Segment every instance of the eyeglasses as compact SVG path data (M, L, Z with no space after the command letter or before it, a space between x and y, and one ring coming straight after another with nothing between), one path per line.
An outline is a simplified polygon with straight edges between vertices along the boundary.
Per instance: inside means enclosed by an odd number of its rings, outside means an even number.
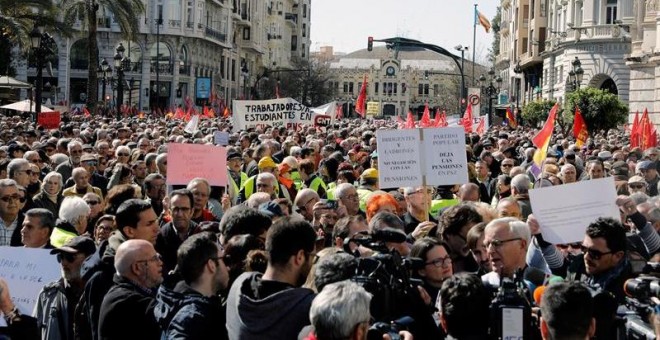
M589 257L593 259L594 260L600 260L602 256L613 253L613 251L604 252L581 245L581 249L583 253L589 255Z
M32 159L28 161L35 164L41 163L41 161L38 157L37 159Z
M427 265L433 265L436 267L447 267L451 265L452 263L452 261L450 257L448 256L446 257L442 257L434 259L425 263Z
M8 196L0 197L0 200L6 203L8 203L11 201L17 201L17 200L21 203L25 203L27 198L16 195L12 196Z
M144 262L148 264L148 263L153 262L157 262L162 261L162 256L159 254L157 254L152 257L148 259L144 260L139 260L134 262L137 263L139 263Z
M494 239L490 242L488 243L484 243L484 247L487 248L490 246L492 246L495 248L499 248L505 244L506 243L519 240L522 240L522 238L512 238L510 239L502 240Z
M90 201L86 201L87 204L92 206L96 205L100 203L99 201L91 200Z
M81 150L74 150L70 151L70 154L82 154L83 152L82 148Z
M69 253L58 253L56 257L58 263L62 263L64 261L71 263L69 262L74 262L76 259L78 253L73 253L75 254Z
M122 156L126 157L130 155L127 153L118 153L117 155L121 157Z
M358 201L359 200L359 196L358 194L354 194L352 195L348 195L343 198L354 201Z
M500 166L505 167L513 167L513 164L503 164Z
M644 184L638 183L634 183L636 184L629 184L629 187L633 189L642 189L646 187L646 185Z
M30 169L25 169L27 170L20 170L16 172L20 173L23 172L27 174L28 175L32 175L33 173L34 172Z

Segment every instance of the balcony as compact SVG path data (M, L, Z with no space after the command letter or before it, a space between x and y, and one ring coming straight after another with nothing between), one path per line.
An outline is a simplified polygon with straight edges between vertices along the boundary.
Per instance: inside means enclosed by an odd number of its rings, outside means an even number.
M193 29L194 27L194 22L186 22L186 28L189 29Z
M525 68L526 67L530 67L540 63L541 64L543 63L543 59L542 57L537 55L535 56L530 53L529 51L525 53L520 55L519 58L521 67Z
M155 62L151 62L150 69L150 73L155 73L157 69L160 74L171 75L173 74L173 65L171 64L164 64L162 63L158 64Z
M293 13L285 13L285 19L286 23L292 25L294 28L297 24L297 21L298 15Z
M97 18L97 27L100 28L110 28L111 26L111 18L109 17L101 17Z
M190 75L190 71L191 69L190 65L181 65L179 68L179 74L182 75L188 76Z
M205 32L205 36L213 39L217 41L222 43L226 43L227 34L226 36L226 34L214 29L207 27L206 26Z
M510 61L510 56L508 51L506 52L502 52L498 55L497 55L495 60L495 64L499 66L500 65L508 65Z
M181 20L169 20L168 23L169 27L172 28L181 28Z

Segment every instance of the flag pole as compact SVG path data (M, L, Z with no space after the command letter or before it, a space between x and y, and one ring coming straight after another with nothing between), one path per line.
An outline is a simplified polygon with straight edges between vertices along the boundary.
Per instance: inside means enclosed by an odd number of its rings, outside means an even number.
M475 84L475 67L476 61L475 63L476 47L475 48L476 40L476 34L477 14L477 6L478 6L475 2L474 7L474 11L473 15L474 15L473 31L473 35L472 56L472 86L476 85Z

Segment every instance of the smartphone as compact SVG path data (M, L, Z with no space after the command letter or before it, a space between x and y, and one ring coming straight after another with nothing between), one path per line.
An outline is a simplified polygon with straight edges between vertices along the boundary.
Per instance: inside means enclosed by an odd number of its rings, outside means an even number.
M328 210L329 209L336 210L338 207L338 203L336 200L324 199L320 201L325 204Z

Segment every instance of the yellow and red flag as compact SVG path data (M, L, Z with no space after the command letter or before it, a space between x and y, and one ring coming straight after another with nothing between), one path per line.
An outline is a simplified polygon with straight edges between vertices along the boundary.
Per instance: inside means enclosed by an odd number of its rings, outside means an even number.
M557 111L559 108L559 104L555 104L552 109L551 109L547 120L543 127L536 136L532 138L533 143L537 148L533 158L534 160L534 164L540 169L542 169L542 164L545 160L547 156L547 152L554 128L556 117Z
M517 128L517 123L516 118L514 114L509 107L507 107L506 112L506 118L508 125L512 128Z
M367 76L365 73L363 82L360 91L359 95L356 102L355 109L356 113L357 113L364 119L366 115L366 99L367 93L366 95L367 85Z
M589 136L586 124L581 113L580 109L576 105L574 121L573 134L576 140L576 147L580 147L585 144L588 137Z

